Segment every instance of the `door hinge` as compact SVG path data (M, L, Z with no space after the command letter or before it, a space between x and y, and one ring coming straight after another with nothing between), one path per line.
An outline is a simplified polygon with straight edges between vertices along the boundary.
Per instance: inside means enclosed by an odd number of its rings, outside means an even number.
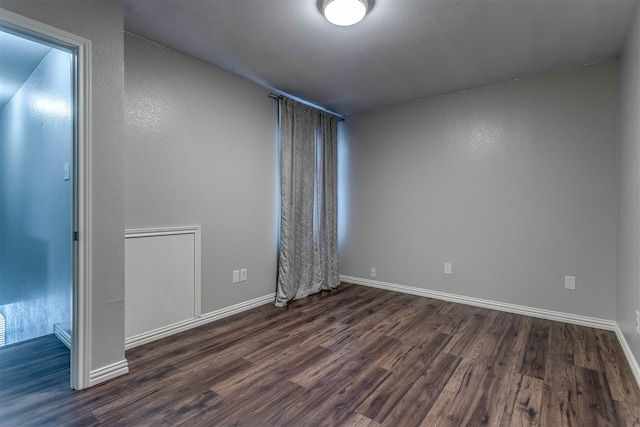
M73 234L73 239L74 241L78 241L79 240L78 235L78 231L74 231Z

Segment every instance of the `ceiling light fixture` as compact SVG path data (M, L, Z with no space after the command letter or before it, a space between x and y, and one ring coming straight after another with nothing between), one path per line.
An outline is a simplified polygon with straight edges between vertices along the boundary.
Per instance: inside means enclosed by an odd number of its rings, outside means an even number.
M328 21L335 25L342 26L348 26L353 25L361 21L368 11L369 4L369 0L323 0L322 5L322 12Z

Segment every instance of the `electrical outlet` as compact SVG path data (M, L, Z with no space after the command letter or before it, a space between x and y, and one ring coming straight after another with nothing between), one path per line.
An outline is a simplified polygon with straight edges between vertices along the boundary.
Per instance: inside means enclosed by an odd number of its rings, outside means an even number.
M444 274L451 275L452 273L452 264L450 263L444 263Z
M234 284L240 282L240 271L238 270L234 270L233 273L233 282Z
M244 268L240 270L240 281L246 281L247 279L247 270L248 269Z
M640 311L636 310L636 318L635 323L636 331L639 335L640 333Z
M371 272L370 273L371 277L375 278L377 273L376 272L376 268L371 268Z
M576 277L574 276L565 276L565 286L564 284L565 289L570 290L575 290L576 288Z

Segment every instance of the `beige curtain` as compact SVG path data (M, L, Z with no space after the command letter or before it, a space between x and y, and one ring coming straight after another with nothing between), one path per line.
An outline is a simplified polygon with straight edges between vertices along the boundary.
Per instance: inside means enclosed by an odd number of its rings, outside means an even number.
M283 97L280 107L281 222L280 231L280 249L276 305L283 306L292 299L335 288L339 285L337 239L337 118L330 114Z

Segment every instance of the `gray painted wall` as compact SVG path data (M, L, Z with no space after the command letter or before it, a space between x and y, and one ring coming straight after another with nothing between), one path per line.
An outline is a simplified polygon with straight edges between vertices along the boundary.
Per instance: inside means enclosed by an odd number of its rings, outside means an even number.
M341 174L340 273L369 279L371 266L378 268L376 280L605 319L615 319L617 199L617 131L619 64L613 61L414 102L350 116L344 125ZM564 291L564 275L577 276L577 291ZM443 262L453 262L453 275L443 275Z
M617 321L637 360L640 360L640 340L635 330L635 310L640 310L640 7L637 7L632 29L628 37L621 62L620 153L619 157L618 264L617 305Z
M274 292L276 275L277 155L277 108L267 91L244 79L130 34L125 34L125 228L197 225L202 226L202 312L205 313ZM232 270L248 268L248 281L232 285Z
M72 180L63 181L63 164L72 162L73 132L71 111L72 97L72 57L69 52L51 50L22 86L0 112L0 311L6 318L6 345L53 333L53 325L59 323L69 331L71 323L72 267Z
M92 311L91 366L92 370L124 360L124 235L123 106L123 33L123 16L122 5L116 1L56 1L0 0L0 7L89 39L92 43L92 162L91 166L92 182L92 281L91 285Z

